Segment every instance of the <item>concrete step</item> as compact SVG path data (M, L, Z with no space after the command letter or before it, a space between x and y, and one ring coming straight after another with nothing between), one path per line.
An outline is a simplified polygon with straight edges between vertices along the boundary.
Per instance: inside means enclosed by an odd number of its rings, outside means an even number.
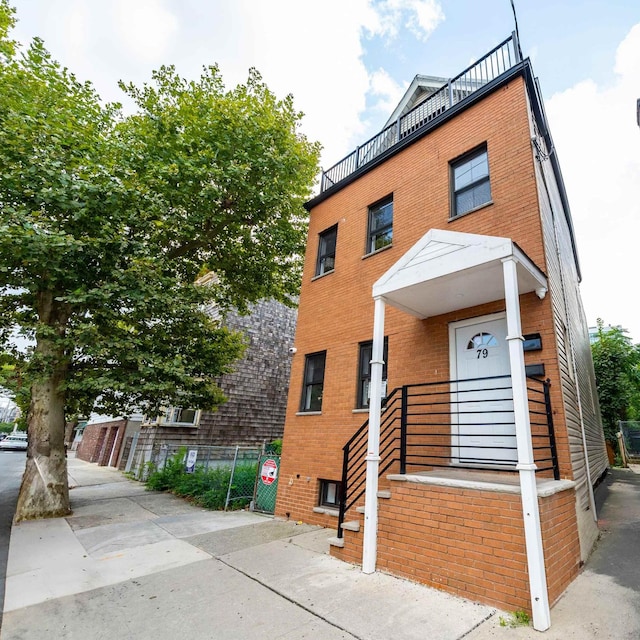
M350 522L346 522L342 523L341 528L344 530L348 530L352 531L357 532L360 530L360 522L358 521L348 521Z

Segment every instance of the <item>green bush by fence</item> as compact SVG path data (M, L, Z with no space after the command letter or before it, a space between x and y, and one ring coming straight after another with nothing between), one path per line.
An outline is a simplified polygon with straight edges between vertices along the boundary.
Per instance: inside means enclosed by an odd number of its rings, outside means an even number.
M227 501L227 495L229 491L229 508L238 509L246 507L252 499L253 489L257 472L257 464L251 463L244 463L236 466L231 479L232 468L226 466L207 469L203 466L197 465L192 474L185 471L185 459L186 449L181 449L167 461L163 469L152 468L146 482L147 490L169 491L178 496L186 498L198 506L214 510L223 510Z

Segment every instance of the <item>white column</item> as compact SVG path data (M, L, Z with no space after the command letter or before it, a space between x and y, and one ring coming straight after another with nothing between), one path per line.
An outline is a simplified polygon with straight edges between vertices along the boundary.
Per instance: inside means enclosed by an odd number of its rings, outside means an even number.
M378 475L380 457L379 452L382 388L385 304L383 298L374 298L374 323L371 368L368 433L368 446L366 459L366 477L365 502L363 552L362 571L367 574L375 572L376 567L378 514L377 509Z
M528 404L519 300L517 273L517 260L513 257L503 259L503 269L508 333L507 337L511 370L518 459L517 469L519 473L531 600L534 628L539 631L546 631L550 626L550 614L538 502L537 489L535 474L536 466L534 462Z

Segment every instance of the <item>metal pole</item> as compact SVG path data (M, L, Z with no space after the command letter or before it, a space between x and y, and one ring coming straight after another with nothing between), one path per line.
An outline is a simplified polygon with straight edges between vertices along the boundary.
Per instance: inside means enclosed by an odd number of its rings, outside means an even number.
M239 446L236 446L235 450L234 459L232 465L231 473L228 488L227 494L225 502L225 511L227 510L230 499L231 488L235 471L236 463L238 455Z
M528 402L520 312L517 269L517 260L512 256L502 260L504 280L509 352L513 392L513 398L518 458L517 468L519 473L529 580L534 629L545 632L550 626L550 613L541 529L535 472L537 467L534 463Z
M366 481L362 572L367 573L375 573L377 550L377 527L378 523L377 502L379 461L380 421L381 412L384 341L384 324L385 304L383 298L375 298L374 305L374 324L371 369L371 389L369 410L368 451L366 458Z

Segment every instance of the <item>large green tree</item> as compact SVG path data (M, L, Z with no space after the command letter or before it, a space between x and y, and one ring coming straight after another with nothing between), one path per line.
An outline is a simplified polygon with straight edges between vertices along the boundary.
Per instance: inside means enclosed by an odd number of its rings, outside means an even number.
M619 420L636 419L635 410L640 404L640 345L634 345L624 331L618 327L604 328L602 320L598 319L598 339L591 345L600 407L606 439L615 446L617 442L616 434L619 430L618 424Z
M90 83L82 83L53 60L37 38L23 53L8 39L14 16L4 0L0 4L0 347L8 350L16 332L34 340L30 352L16 360L22 379L29 382L30 398L28 413L29 450L15 519L68 514L69 502L63 439L65 417L94 403L104 412L125 415L134 409L152 413L167 403L211 408L224 399L213 378L229 370L244 348L242 338L229 332L202 310L207 303L243 309L252 301L269 296L290 304L298 289L306 223L303 207L316 174L319 149L299 132L301 114L294 109L292 98L277 99L253 69L244 85L226 91L217 67L206 67L198 80L187 82L170 66L155 72L149 86L121 86L137 105L135 114L123 117L117 105L103 105ZM206 286L195 283L199 274L216 273Z

